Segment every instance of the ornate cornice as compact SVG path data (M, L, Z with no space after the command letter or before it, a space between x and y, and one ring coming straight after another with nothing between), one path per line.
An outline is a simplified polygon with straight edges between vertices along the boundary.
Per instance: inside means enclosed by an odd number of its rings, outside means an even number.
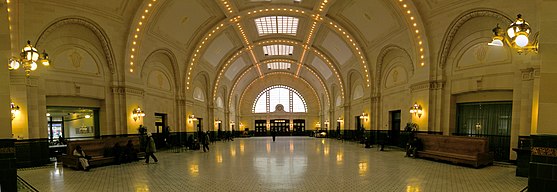
M521 76L523 81L527 81L532 80L535 78L539 78L540 76L540 68L538 67L536 68L531 68L521 69Z
M144 90L140 88L130 87L126 87L120 86L122 87L112 87L112 92L113 94L128 95L134 95L143 97L145 95L145 91Z
M424 81L412 85L411 84L410 89L412 93L421 91L430 90L438 90L443 88L445 83L444 81Z

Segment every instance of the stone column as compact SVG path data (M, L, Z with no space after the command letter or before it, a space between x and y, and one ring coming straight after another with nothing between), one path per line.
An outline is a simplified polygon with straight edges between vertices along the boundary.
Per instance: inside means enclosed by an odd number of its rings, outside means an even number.
M552 34L557 33L557 28L554 27L557 22L557 14L553 13L555 12L554 7L557 7L557 2L550 0L542 0L540 5L541 9L539 13L540 22L539 31L544 34L539 36L540 47L539 54L541 58L539 94L539 101L537 129L532 132L535 134L557 134L557 129L555 126L555 120L557 117L557 91L556 87L557 83L557 53L557 36Z

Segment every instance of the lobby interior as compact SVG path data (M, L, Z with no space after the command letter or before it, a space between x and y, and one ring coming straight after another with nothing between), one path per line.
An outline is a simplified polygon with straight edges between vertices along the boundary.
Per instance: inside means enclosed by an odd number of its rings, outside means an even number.
M557 37L556 1L546 0L193 0L4 0L0 5L0 59L7 63L0 71L0 108L0 185L1 190L78 191L177 191L188 190L223 191L519 191L527 187L531 191L557 190L557 130L552 123L557 113ZM145 165L139 162L98 167L86 172L65 167L56 157L65 154L72 142L105 141L116 138L142 138L141 129L153 134L157 144L160 163ZM409 137L416 134L447 138L469 138L458 147L475 145L473 139L483 139L494 163L479 168L442 161L405 157L404 150ZM190 141L201 131L218 140L208 153L189 149ZM279 136L275 143L270 139L271 130ZM387 144L386 151L377 151L380 144ZM235 137L234 141L223 141L230 136ZM363 147L369 142L374 148Z

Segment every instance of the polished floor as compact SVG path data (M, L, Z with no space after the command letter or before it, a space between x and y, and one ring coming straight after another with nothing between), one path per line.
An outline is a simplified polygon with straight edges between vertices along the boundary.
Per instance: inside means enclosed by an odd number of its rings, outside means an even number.
M402 151L393 149L379 152L377 148L365 149L362 145L351 142L342 142L337 140L305 137L278 137L276 142L272 142L271 138L256 138L237 139L231 142L218 142L212 145L210 152L194 151L162 151L156 154L160 162L146 165L141 161L132 163L95 168L88 172L64 168L60 164L36 168L18 170L18 175L32 186L40 191L243 191L400 191L414 192L423 191L487 191L491 192L500 191L508 192L519 191L527 185L527 178L515 177L515 167L511 165L496 165L478 169L420 159L406 158Z

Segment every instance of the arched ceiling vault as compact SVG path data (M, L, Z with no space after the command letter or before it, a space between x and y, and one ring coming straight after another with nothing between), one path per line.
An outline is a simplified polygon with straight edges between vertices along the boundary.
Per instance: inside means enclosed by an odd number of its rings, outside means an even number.
M224 30L232 28L240 40L242 49L228 50L238 52L226 54L232 57L221 61L214 88L218 86L221 77L226 71L227 66L241 55L247 54L251 64L260 77L264 76L261 67L265 58L258 57L257 50L264 42L271 43L280 39L296 45L297 51L296 58L287 58L294 61L291 73L298 77L301 70L310 68L304 67L309 54L311 53L325 61L337 77L340 86L343 90L342 75L338 70L339 64L335 62L337 57L334 52L329 56L315 48L314 41L320 30L327 30L333 32L345 41L361 68L360 72L367 87L371 86L372 67L368 62L366 53L358 42L365 37L351 35L361 33L353 33L337 22L334 15L328 15L328 10L337 0L305 0L299 4L284 0L273 0L273 2L257 2L250 0L215 0L211 5L219 5L224 14L224 18L217 22L213 22L213 27L203 33L202 38L198 38L195 47L192 46L186 50L191 50L183 75L185 90L189 90L196 66L200 61L205 53L207 48ZM127 62L131 73L133 74L135 63L135 55L139 53L140 45L145 32L146 25L150 25L150 15L154 15L158 3L173 0L148 0L143 3L142 7L136 14L129 39ZM300 22L297 35L293 37L281 35L276 35L261 37L257 35L253 26L253 19L261 17L274 15L299 17ZM408 23L408 28L411 32L415 32L417 62L424 66L427 49L427 43L419 15L412 2L408 0L397 0L390 3L400 8L392 11L400 11L399 16L405 17ZM377 1L352 0L356 3L366 3L371 4ZM358 27L350 30L359 30Z
M309 47L304 50L308 50L308 52L312 52L312 54L322 60L327 66L335 75L337 83L340 85L341 93L341 97L344 98L344 84L343 80L340 75L340 69L337 68L337 65L334 65L330 56L326 55L321 51L314 47ZM227 60L221 67L216 78L213 95L217 95L217 91L216 87L220 87L219 86L221 79L226 72L230 66L240 55L247 50L243 49L238 51ZM285 39L276 39L272 40L265 40L253 43L255 46L259 47L267 45L278 44L282 44L296 46L300 47L301 42ZM292 58L286 57L276 57L269 59L264 59L260 62L252 64L257 70L261 71L261 66L265 64L266 61L273 60L286 60L290 61L294 64L300 64L299 61ZM295 70L299 71L300 70L294 65L290 71L292 73L298 76ZM319 81L324 82L323 75L316 75L319 79ZM260 72L260 77L265 73ZM312 70L311 73L317 73ZM308 67L305 65L299 65L301 66Z

